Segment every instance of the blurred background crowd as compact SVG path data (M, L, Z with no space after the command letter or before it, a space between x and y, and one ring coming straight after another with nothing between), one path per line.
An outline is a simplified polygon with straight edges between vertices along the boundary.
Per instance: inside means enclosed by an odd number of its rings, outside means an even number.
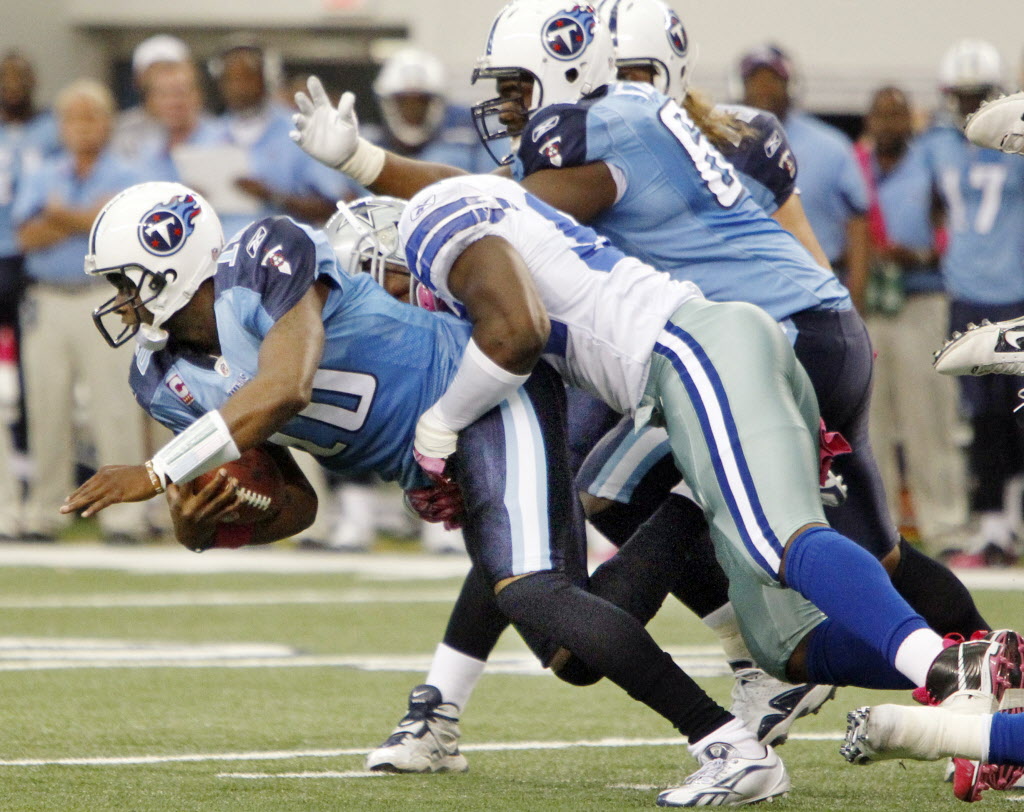
M336 203L364 193L345 177L314 162L290 141L292 96L310 73L310 65L285 59L255 34L230 34L212 42L179 31L133 37L130 55L98 78L74 78L43 99L35 82L39 59L14 46L0 55L0 420L10 431L0 431L0 538L48 542L68 535L57 507L83 473L102 464L146 459L167 437L134 403L126 383L131 347L114 352L97 336L89 313L107 294L81 270L92 220L104 203L126 186L146 180L177 180L199 189L219 211L227 237L255 218L283 214L319 226L333 213ZM780 41L751 47L730 68L730 82L711 83L713 91L774 113L784 125L798 164L801 200L824 251L866 317L877 354L871 430L893 510L907 535L959 566L1010 565L1024 549L1024 433L1012 415L1024 380L1000 376L956 381L934 374L930 357L950 331L984 318L1001 319L1024 314L1024 161L995 153L979 156L959 132L964 116L986 99L1024 87L1024 63L981 39L958 40L950 31L927 99L895 75L861 92L860 104L817 110L803 91L815 67ZM355 70L318 70L332 93L357 89L364 136L402 154L486 173L495 166L474 132L463 76L453 81L444 54L399 43ZM299 545L346 552L371 550L382 535L420 541L427 550L444 554L461 550L459 534L414 522L402 508L399 492L370 479L328 481L308 458L302 465L320 493L320 514ZM100 514L97 530L108 543L135 544L167 535L166 507L158 501L114 507ZM956 177L969 164L968 184L983 191L981 207L964 207ZM465 46L471 57L482 42Z

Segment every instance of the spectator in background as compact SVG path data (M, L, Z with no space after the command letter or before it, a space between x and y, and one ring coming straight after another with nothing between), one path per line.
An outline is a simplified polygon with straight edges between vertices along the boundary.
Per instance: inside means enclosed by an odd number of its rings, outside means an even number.
M292 112L274 100L274 91L281 78L281 66L275 56L254 43L243 42L228 46L210 65L226 109L219 121L223 141L242 147L248 155L248 176L237 179L236 186L257 201L258 211L245 213L220 212L227 239L254 219L277 214L286 214L308 223L321 226L334 211L337 200L351 197L351 187L341 174L322 165L305 154L290 138Z
M157 128L139 148L139 161L147 180L182 182L173 159L173 149L185 145L210 145L222 142L222 129L214 120L204 114L203 96L197 69L191 60L177 62L163 62L152 65L147 74L147 104Z
M152 79L168 66L191 64L191 54L189 48L181 39L161 33L143 40L134 50L132 58L132 78L141 100L140 104L123 111L118 118L112 140L114 150L127 160L138 160L143 149L161 135L162 127L150 92Z
M366 128L366 138L402 156L450 165L475 173L491 171L495 166L478 137L468 108L448 104L446 97L447 84L444 67L436 56L416 48L403 48L386 60L373 85L373 90L382 114L383 126Z
M854 158L851 141L843 133L815 117L794 108L791 86L794 75L793 63L781 49L773 45L764 45L746 54L740 64L744 103L773 113L783 123L799 168L799 189L806 216L836 274L849 289L855 303L862 313L864 292L868 274L868 241L865 215L868 205L864 181Z
M114 117L114 100L108 89L94 80L81 79L61 90L55 105L64 152L22 177L12 213L30 284L23 309L24 361L29 428L29 449L34 468L34 478L25 510L26 538L51 541L63 520L58 510L72 481L75 464L73 425L75 384L85 385L92 437L100 465L124 459L143 459L143 424L128 387L111 381L123 381L123 370L131 361L131 348L115 353L93 341L89 315L97 298L95 283L82 272L89 228L100 208L117 193L140 180L138 174L108 149ZM99 521L106 540L123 543L140 539L145 534L144 504L122 506Z
M19 330L18 315L24 288L23 261L11 219L11 210L19 177L24 171L37 167L43 158L55 154L59 148L56 122L51 112L37 110L34 100L36 80L33 66L24 55L16 51L9 51L0 58L0 430L0 444L4 444L3 452L8 452L6 427L8 423L16 423L17 446L25 448L23 406L18 359ZM18 491L12 480L0 485L0 493ZM4 461L0 465L0 480L7 476L9 465ZM0 531L8 532L12 523L3 518L0 522Z
M934 373L931 364L932 351L944 341L950 310L938 265L939 257L933 215L931 179L916 155L910 102L900 88L884 87L875 92L865 122L865 134L855 149L869 192L868 222L872 256L866 319L876 353L871 412L871 437L894 516L900 516L902 481L899 464L901 451L906 484L913 498L917 528L932 552L945 548L952 532L963 529L967 519L967 485L963 454L954 441L958 419L956 381Z
M967 39L954 44L944 56L939 73L947 108L920 140L920 158L945 211L948 245L940 265L951 302L950 330L963 330L969 322L997 321L1019 316L1024 308L1024 164L1019 157L972 145L961 131L966 115L976 110L983 101L998 95L1003 77L998 51L988 42ZM974 433L969 448L969 469L972 476L970 506L980 521L980 530L962 554L949 560L952 565L981 566L1013 563L1018 553L1015 531L1019 529L1020 492L1008 493L1024 462L1024 431L1017 425L1012 411L1019 401L1016 393L1024 387L1024 378L998 375L959 378L961 397Z

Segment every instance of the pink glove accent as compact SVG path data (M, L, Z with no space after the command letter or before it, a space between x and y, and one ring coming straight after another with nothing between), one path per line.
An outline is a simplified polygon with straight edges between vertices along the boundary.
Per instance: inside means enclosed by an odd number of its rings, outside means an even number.
M827 479L832 460L838 456L851 453L853 449L841 433L827 431L824 420L820 418L819 437L819 485L824 486Z
M416 461L432 480L436 483L451 482L444 474L447 458L428 457L413 449L414 457Z
M416 289L416 296L417 300L415 304L421 308L430 311L435 311L439 310L439 303L433 292L428 289L425 285L419 284Z

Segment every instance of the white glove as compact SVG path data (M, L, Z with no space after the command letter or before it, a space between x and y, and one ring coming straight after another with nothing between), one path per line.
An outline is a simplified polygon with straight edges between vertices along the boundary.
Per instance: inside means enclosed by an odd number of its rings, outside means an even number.
M295 92L294 100L300 112L293 115L294 128L290 133L292 140L311 156L325 165L338 169L355 154L359 136L357 119L353 108L355 100L354 94L350 92L343 93L336 110L332 105L318 76L309 76L307 84L309 95L302 91Z
M309 94L299 91L294 97L299 113L293 115L294 129L290 131L290 137L310 156L329 167L343 171L364 186L373 182L380 173L385 157L385 152L359 136L358 121L354 111L355 95L350 92L343 93L336 109L332 106L319 78L311 75L307 82Z

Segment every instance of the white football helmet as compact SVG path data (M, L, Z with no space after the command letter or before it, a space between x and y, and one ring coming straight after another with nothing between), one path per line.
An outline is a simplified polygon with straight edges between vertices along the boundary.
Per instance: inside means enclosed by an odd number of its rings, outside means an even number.
M597 10L607 24L613 40L618 68L638 66L652 69L654 73L654 85L656 89L680 103L684 100L689 80L691 49L687 34L678 14L661 0L604 0Z
M940 67L940 85L944 92L981 92L1000 87L1003 81L1001 60L998 50L991 44L983 40L963 39L951 46L944 55Z
M378 101L387 127L401 143L411 147L418 147L427 142L437 131L441 125L445 114L445 72L441 61L431 54L415 48L407 48L399 51L386 60L372 87ZM401 94L422 94L429 98L425 120L420 124L411 124L402 116L396 96Z
M213 276L224 241L220 220L208 202L197 193L179 183L149 182L130 187L116 196L100 212L92 225L85 262L85 272L92 276L105 277L118 289L118 293L95 310L92 316L98 329L111 346L120 346L141 330L144 345L153 350L163 348L168 337L161 325L190 300L203 281ZM127 305L136 310L136 324L121 326L114 335L105 326L104 317L119 314ZM143 306L152 316L152 324L142 325L139 310Z
M529 106L523 105L522 121L546 105L573 102L615 79L614 50L608 30L590 3L544 0L513 0L499 12L492 25L485 51L473 73L472 82L482 79L532 81L532 93ZM511 101L500 96L479 103L473 107L474 122L482 140L489 150L491 142L519 134L508 130L507 107ZM498 163L510 162L510 155Z

